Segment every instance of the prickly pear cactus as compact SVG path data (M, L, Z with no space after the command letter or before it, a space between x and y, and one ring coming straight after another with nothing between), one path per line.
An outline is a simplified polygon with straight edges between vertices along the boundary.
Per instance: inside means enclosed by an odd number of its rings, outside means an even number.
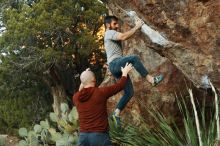
M59 116L54 113L50 113L50 120L57 123L58 124L58 128L62 131L64 132L73 133L78 130L78 114L75 107L74 106L70 112L70 110L67 104L66 103L62 103L60 109L61 107L62 114L61 112L62 118L59 119L58 117Z
M50 127L48 120L44 121L42 121L40 122L40 126L44 129L49 129Z
M73 124L77 124L78 122L78 113L75 107L74 106L68 116L68 120Z
M39 142L37 134L33 131L29 131L28 133L27 140L28 144L32 146L39 146L40 144L40 140Z
M67 104L66 103L62 103L61 105L61 109L62 113L65 113L69 111L69 108Z
M28 146L28 145L27 141L23 140L21 140L20 142L19 140L18 146Z
M18 132L19 132L19 136L22 137L27 137L28 136L28 132L26 128L20 128Z
M5 146L5 144L6 138L5 137L0 135L0 146Z
M58 120L58 116L54 113L51 112L50 115L50 120L53 122L57 122Z
M34 126L34 130L36 134L37 132L39 134L42 130L42 129L41 125L38 125L38 124Z
M62 146L75 146L78 140L78 136L77 132L78 128L78 116L75 106L70 112L70 110L67 104L63 103L61 105L62 117L60 118L54 113L50 113L49 118L50 116L51 125L48 120L42 121L38 124L35 125L32 131L29 131L25 128L20 128L19 131L19 136L24 139L19 142L18 146L47 146L51 145Z

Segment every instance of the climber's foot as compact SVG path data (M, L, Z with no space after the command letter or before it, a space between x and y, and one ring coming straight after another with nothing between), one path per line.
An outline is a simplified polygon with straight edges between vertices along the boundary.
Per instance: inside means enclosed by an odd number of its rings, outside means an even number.
M115 115L115 113L113 113L111 117L111 119L116 127L119 128L117 127L121 127L121 122L120 117Z
M155 86L159 84L164 78L164 76L163 75L159 75L154 77L154 83L153 81L152 86Z

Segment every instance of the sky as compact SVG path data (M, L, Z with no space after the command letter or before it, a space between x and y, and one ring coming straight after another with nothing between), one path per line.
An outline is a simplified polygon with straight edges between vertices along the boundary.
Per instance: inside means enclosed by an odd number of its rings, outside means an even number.
M5 27L1 27L2 26L2 22L0 21L0 38L1 37L4 30L6 29ZM6 55L5 53L1 53L2 55ZM0 63L2 63L2 61L0 60ZM1 19L0 19L1 20Z
M2 22L0 20L0 36L2 36L2 32L7 28L3 27L2 26Z

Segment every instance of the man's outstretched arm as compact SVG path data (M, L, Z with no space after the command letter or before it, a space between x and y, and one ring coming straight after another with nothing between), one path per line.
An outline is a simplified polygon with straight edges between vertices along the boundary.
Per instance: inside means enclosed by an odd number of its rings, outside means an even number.
M123 89L124 89L127 79L127 76L129 72L133 69L132 64L129 63L128 65L128 63L124 66L126 67L121 67L122 75L121 79L115 84L107 87L104 87L100 88L101 93L102 91L103 97L106 97L107 98L112 96L119 92Z
M132 36L140 27L141 29L141 26L145 23L140 19L136 21L135 26L136 27L134 27L128 31L123 33L118 33L117 38L117 40L125 40Z

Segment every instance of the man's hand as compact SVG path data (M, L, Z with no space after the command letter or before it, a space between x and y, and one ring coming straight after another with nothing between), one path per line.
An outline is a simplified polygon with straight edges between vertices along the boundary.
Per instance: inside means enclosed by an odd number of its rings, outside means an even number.
M125 63L127 64L123 67L121 67L122 75L123 76L127 77L127 75L133 68L132 64L130 63Z
M78 91L81 91L84 87L82 83L81 83Z
M136 19L135 22L135 28L138 29L144 24L144 21L140 19Z

